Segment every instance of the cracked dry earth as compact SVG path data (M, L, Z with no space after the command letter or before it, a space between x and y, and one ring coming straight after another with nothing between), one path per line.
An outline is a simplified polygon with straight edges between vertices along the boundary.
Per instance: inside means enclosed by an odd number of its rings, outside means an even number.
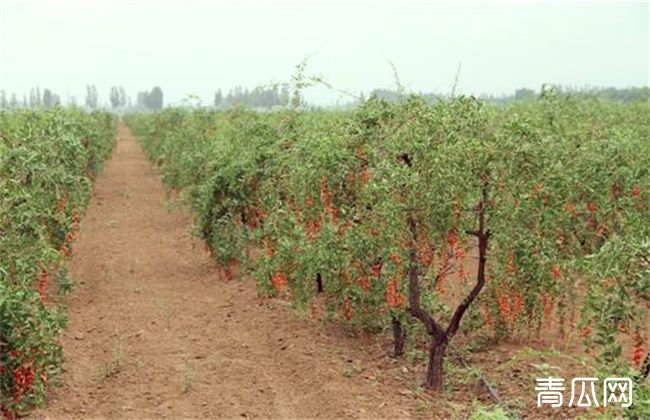
M169 210L165 206L165 192L161 181L127 127L120 124L116 149L96 183L94 193L68 266L79 287L67 297L69 324L62 338L66 360L61 386L51 388L46 407L31 414L32 418L261 418L410 418L409 400L376 375L343 375L350 364L348 353L360 352L360 342L327 333L327 327L308 317L299 317L284 301L259 299L254 281L247 279L224 280L214 262L204 252L202 243L191 235L192 216L184 209Z

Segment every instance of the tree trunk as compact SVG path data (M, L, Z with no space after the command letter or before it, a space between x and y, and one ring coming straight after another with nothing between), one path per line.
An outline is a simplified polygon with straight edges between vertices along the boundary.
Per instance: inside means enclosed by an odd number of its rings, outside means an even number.
M398 357L403 355L404 349L405 336L405 332L402 327L401 322L398 318L392 317L391 321L394 340L394 348L393 357Z
M323 291L323 286L321 272L317 273L316 278L317 293L322 293Z
M440 393L443 389L444 379L444 373L443 364L447 343L445 340L440 342L433 337L431 337L431 342L429 352L429 356L428 367L424 387Z

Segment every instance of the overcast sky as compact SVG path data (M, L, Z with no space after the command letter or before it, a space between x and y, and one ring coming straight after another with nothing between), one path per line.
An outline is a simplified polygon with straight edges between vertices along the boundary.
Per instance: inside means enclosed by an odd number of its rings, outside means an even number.
M73 94L82 104L86 84L96 84L104 102L112 85L122 85L134 99L137 91L161 85L167 102L180 101L189 94L197 94L208 103L217 87L226 91L238 84L247 87L289 79L295 65L311 54L308 72L320 74L338 89L356 92L395 85L389 61L394 63L403 84L410 90L449 93L459 62L461 67L458 91L471 94L505 94L524 86L538 89L544 82L578 86L636 86L649 84L649 2L513 2L341 1L114 1L110 0L74 2L0 0L0 90L25 94L33 86L48 87L65 98ZM320 103L334 103L341 95L318 88L307 93L308 99Z

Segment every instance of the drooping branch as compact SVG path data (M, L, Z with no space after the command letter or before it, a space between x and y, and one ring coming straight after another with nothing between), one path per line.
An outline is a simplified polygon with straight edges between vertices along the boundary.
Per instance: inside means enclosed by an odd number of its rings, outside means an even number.
M442 278L444 278L450 274L451 272L456 270L456 262L452 263L447 263L444 268L440 268L438 273L435 277L433 283L433 287L437 287ZM450 256L449 252L447 252L447 256L449 257Z

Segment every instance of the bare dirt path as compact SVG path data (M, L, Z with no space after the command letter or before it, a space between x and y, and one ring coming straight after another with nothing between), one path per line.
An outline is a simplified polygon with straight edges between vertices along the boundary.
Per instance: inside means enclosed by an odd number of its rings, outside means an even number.
M252 282L245 280L224 281L211 259L204 254L202 244L190 234L191 218L185 210L166 210L163 185L128 129L120 124L116 150L96 184L93 198L82 225L69 268L79 287L67 298L69 325L63 336L67 372L62 377L62 386L52 388L46 408L33 414L36 418L196 418L233 417L294 418L332 417L409 418L409 398L382 380L380 367L355 362L353 341L324 333L327 328L310 319L301 319L281 302L260 300Z

